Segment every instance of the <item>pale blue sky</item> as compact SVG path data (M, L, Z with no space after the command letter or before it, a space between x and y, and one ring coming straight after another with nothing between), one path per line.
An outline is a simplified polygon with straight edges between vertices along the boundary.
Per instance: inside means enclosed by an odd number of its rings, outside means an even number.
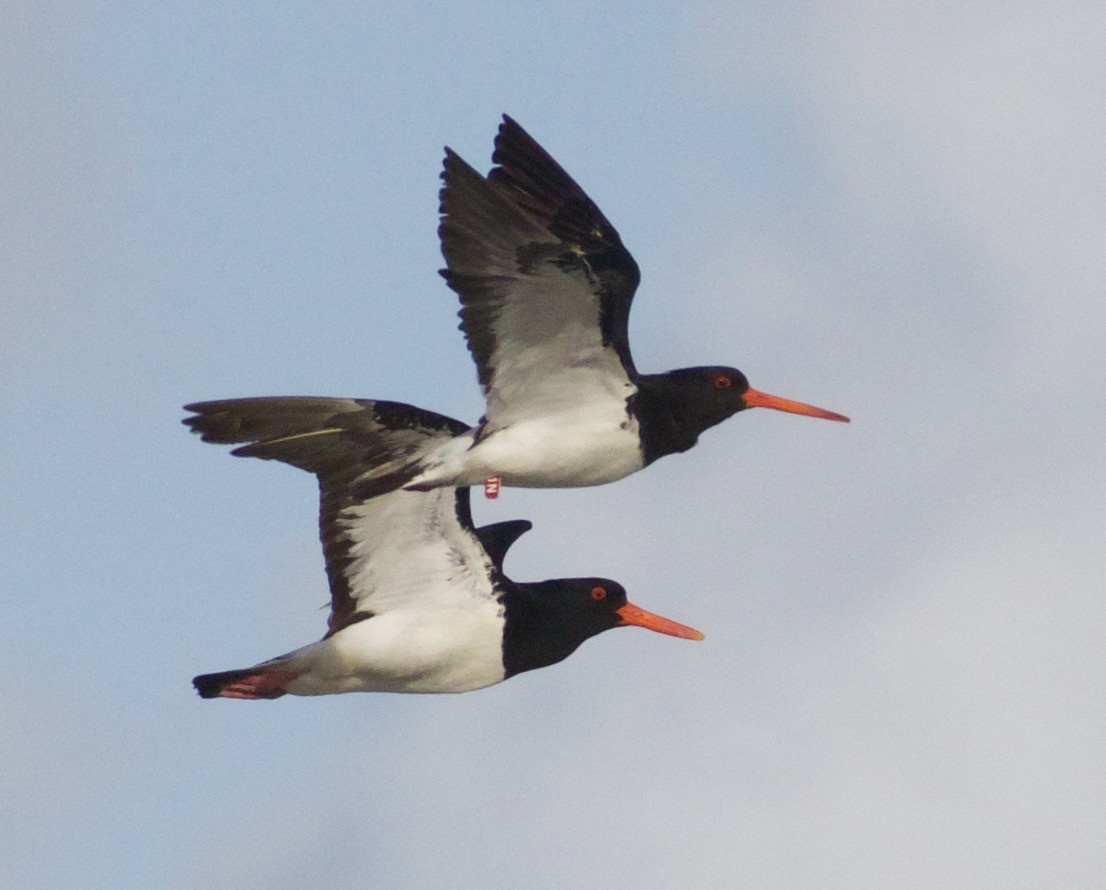
M566 4L521 12L516 4L7 4L0 37L0 545L0 884L53 887L693 887L1086 886L1106 871L1106 714L1103 576L1106 171L1106 14L1098 3L819 3ZM735 363L758 387L851 414L851 427L753 411L707 434L698 448L614 485L585 491L508 491L477 518L535 522L506 565L519 580L593 573L620 579L636 602L705 631L701 645L628 630L597 637L563 664L478 693L454 697L346 696L261 703L200 702L188 683L195 673L250 664L321 636L327 595L315 530L314 481L290 468L236 459L189 436L179 422L184 401L242 395L315 394L397 398L473 421L482 405L448 290L437 276L437 177L444 143L485 169L501 112L525 125L603 206L644 270L630 329L639 368Z

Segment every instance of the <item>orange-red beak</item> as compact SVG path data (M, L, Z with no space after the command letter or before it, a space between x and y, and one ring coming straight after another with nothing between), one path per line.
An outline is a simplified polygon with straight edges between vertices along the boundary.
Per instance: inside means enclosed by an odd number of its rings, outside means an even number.
M785 412L809 416L841 422L849 422L849 418L843 415L800 402L787 399L762 392L749 388L742 396L747 407L765 407Z
M616 611L621 620L619 626L632 625L642 627L656 632L681 638L699 641L704 639L704 634L694 629L649 612L631 603L627 603Z

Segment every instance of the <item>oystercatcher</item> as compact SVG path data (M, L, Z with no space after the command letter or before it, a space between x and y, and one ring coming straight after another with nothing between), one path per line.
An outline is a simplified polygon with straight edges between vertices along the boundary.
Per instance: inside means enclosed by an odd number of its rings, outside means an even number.
M666 455L690 449L704 431L745 408L758 407L846 422L843 415L752 389L740 370L721 366L684 368L659 374L641 374L636 370L628 341L628 316L640 275L638 266L605 216L561 166L511 118L505 116L494 144L493 167L486 179L447 147L440 200L440 241L447 267L441 274L460 299L461 326L477 368L487 410L479 425L414 461L369 470L355 488L364 497L400 485L415 490L489 482L489 495L501 484L528 487L590 486L618 480Z
M243 444L233 454L281 461L316 474L321 489L320 532L332 596L329 628L322 640L252 667L197 676L192 682L201 696L256 699L362 691L425 693L464 692L492 685L516 674L562 661L589 637L618 626L634 625L677 637L700 640L702 633L629 604L623 586L604 578L555 579L537 583L518 583L505 576L502 565L509 546L532 525L523 519L474 528L467 487L439 487L427 492L397 490L366 500L352 490L366 466L380 467L399 454L415 459L468 432L466 425L441 415L397 403L350 399L286 397L200 402L185 407L195 414L183 421L208 442Z

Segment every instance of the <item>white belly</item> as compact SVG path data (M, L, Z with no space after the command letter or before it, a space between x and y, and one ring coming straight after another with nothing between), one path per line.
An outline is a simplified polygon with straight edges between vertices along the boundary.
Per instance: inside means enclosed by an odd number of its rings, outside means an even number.
M612 482L642 468L643 464L637 421L623 411L612 419L606 412L598 418L575 412L520 421L493 432L473 447L466 441L464 451L458 447L460 440L454 440L428 458L428 469L413 484L475 485L498 475L505 485L523 487L582 487Z
M617 480L641 468L642 460L636 423L623 414L622 422L579 423L573 415L521 422L493 433L469 452L469 461L477 470L481 481L489 476L500 475L504 484L525 487L568 487L597 485Z
M329 638L303 648L297 654L310 669L287 686L288 693L310 695L360 691L422 693L464 692L489 686L505 679L502 655L502 606L491 601L474 607L444 612L440 610L404 610L386 613L351 625Z

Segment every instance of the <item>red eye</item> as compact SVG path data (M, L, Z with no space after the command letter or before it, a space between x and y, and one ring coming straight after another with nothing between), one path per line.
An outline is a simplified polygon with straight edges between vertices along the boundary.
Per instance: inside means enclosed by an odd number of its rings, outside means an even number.
M714 378L714 385L718 388L728 388L733 385L731 378L723 374L720 374Z
M590 595L593 600L600 601L606 598L607 592L603 586L596 586L591 589Z

